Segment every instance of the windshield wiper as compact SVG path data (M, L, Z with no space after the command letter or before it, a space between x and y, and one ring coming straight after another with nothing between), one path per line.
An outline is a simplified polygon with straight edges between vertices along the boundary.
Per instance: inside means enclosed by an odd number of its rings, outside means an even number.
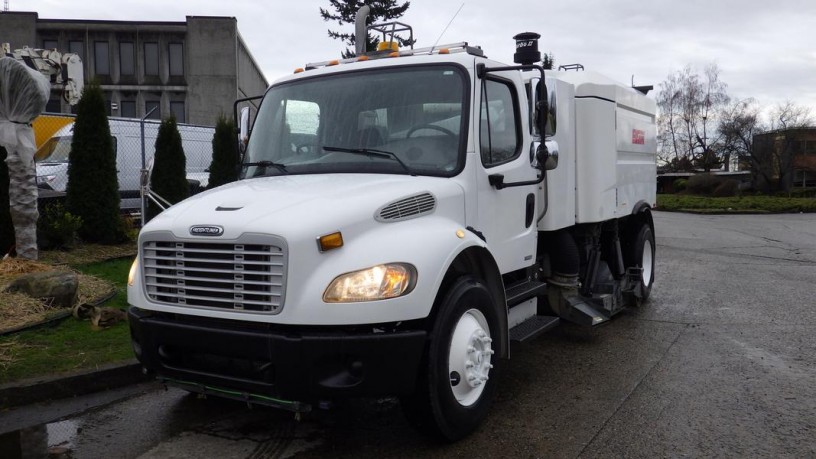
M392 159L399 163L407 173L413 176L418 175L393 152L384 150L364 148L353 148L330 146L323 146L321 149L332 152L343 152L363 155L371 157L386 158Z
M273 167L277 169L285 174L288 174L288 170L286 169L285 165L278 163L272 161L264 160L262 161L243 163L241 166L244 168L252 167L252 166L264 168ZM255 177L257 174L252 176Z

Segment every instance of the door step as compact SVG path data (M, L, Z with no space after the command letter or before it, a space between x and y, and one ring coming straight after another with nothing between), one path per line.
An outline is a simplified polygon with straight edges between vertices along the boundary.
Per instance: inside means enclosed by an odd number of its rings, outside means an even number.
M546 293L547 285L545 282L535 281L526 281L515 285L514 285L506 290L506 300L508 307L511 307L529 299Z
M509 332L510 341L524 342L534 338L546 331L556 326L560 321L559 317L537 315L539 316L533 316L521 323L513 327Z

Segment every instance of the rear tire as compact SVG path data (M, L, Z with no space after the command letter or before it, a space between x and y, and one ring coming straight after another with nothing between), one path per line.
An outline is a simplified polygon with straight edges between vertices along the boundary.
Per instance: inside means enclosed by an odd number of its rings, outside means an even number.
M431 332L415 394L401 399L402 408L410 423L420 430L443 441L454 441L469 435L484 420L495 397L498 369L498 357L502 351L499 337L499 323L495 301L483 282L471 276L463 276L452 284L441 303Z
M644 303L649 299L652 286L654 282L655 275L654 271L655 267L655 244L654 235L649 225L644 223L640 228L635 238L632 248L631 259L635 266L643 269L642 275L640 276L639 283L636 287L636 292L638 289L641 295L635 295L638 305Z

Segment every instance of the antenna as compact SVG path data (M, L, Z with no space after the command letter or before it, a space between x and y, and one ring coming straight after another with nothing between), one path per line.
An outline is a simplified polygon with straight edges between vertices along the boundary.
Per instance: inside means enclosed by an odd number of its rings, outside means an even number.
M464 7L465 3L463 2L458 9L449 22L443 30L431 48L433 50L439 42L444 34L447 30L448 28L457 16L463 7Z

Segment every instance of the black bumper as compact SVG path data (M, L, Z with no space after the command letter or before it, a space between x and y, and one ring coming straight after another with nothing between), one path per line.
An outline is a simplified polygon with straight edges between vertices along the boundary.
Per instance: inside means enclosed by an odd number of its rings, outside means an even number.
M376 333L356 332L329 327L311 328L266 325L246 322L208 320L189 316L155 313L131 307L128 312L132 337L137 357L146 369L161 378L249 393L294 400L309 401L352 396L403 395L413 392L425 343L426 331L418 330Z

